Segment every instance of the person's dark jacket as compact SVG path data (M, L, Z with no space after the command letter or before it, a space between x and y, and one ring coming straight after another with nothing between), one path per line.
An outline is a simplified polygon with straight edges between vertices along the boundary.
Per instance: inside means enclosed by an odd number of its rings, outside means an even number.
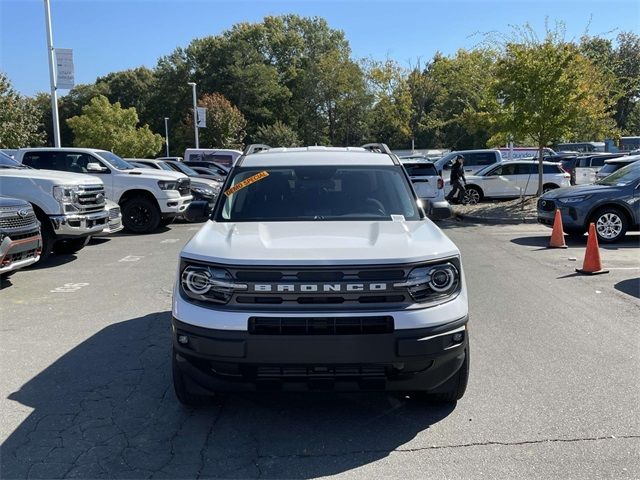
M450 182L453 183L459 181L461 178L466 184L466 179L464 175L464 171L462 163L456 162L452 165L451 169L450 178Z

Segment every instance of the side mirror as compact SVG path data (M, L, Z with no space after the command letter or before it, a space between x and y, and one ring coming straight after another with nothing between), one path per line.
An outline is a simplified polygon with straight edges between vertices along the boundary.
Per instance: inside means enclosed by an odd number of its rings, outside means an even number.
M93 163L88 163L86 166L87 171L92 172L101 172L106 171L106 168L95 162L91 162Z
M184 213L184 217L188 222L195 223L199 223L204 222L208 220L210 215L208 202L204 201L193 201L187 208Z

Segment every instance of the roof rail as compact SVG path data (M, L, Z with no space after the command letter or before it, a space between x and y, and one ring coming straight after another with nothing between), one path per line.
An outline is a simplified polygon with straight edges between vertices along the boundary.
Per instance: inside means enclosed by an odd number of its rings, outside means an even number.
M243 155L248 155L252 154L271 149L272 148L268 145L262 144L251 144L247 146L243 152Z
M390 155L392 155L392 153L388 146L384 143L369 143L361 146L363 148L372 152L377 153L382 153Z

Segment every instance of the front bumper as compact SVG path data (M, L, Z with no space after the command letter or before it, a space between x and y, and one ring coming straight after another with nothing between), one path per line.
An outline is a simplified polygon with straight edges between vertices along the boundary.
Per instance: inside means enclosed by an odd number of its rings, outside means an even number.
M450 204L447 200L436 200L422 199L428 216L433 219L440 220L451 218L453 216L453 212L452 208Z
M455 374L463 364L468 346L467 315L458 320L433 327L393 331L389 333L353 335L263 335L240 331L216 330L193 326L173 318L172 325L173 346L176 363L184 377L190 391L203 394L219 391L251 391L267 389L298 391L322 389L354 391L363 390L422 391L435 390ZM180 335L188 339L186 344L178 341Z
M171 218L183 213L191 202L193 198L192 195L180 196L178 192L174 194L170 192L166 198L158 198L158 202L163 218Z
M554 201L553 206L553 210L543 209L538 204L537 213L537 219L538 223L552 227L555 219L555 210L559 209L561 213L562 222L565 231L586 231L585 224L585 219L580 209L573 206L566 206Z
M42 247L42 240L39 229L34 231L28 236L21 235L22 238L15 240L8 236L4 238L0 244L0 275L12 271L34 264L39 260Z
M75 215L55 215L49 216L50 221L54 231L58 237L71 237L93 235L102 232L108 223L108 212L105 210L94 213Z

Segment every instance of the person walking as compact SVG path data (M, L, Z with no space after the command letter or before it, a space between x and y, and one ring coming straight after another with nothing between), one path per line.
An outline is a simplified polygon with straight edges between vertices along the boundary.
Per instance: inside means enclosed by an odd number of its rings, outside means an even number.
M464 158L462 155L458 155L454 163L451 168L450 181L451 190L446 198L450 203L457 194L457 203L462 203L466 191L462 181L466 186L466 179L464 175L464 170L463 166L464 162Z

